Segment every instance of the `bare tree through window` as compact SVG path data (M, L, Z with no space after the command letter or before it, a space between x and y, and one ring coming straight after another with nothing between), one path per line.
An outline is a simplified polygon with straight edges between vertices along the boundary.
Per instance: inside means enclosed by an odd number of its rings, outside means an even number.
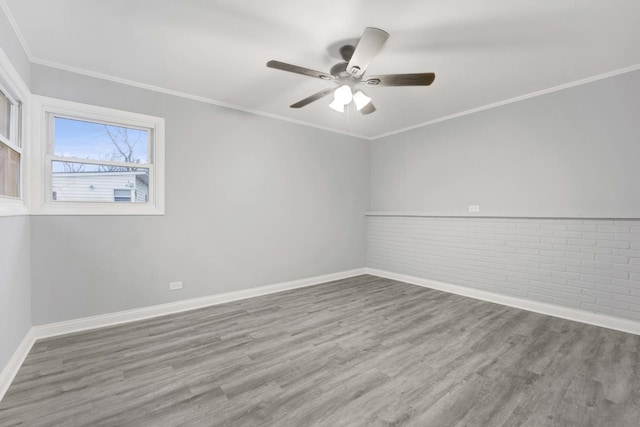
M114 148L111 154L106 156L104 160L140 164L140 158L136 157L135 152L136 145L140 142L142 133L136 132L137 136L132 136L127 127L117 127L104 125L105 132L114 147ZM101 165L101 171L125 171L136 170L136 167L125 167L119 166Z
M145 134L138 131L132 132L128 128L115 126L103 125L104 134L113 146L112 152L101 156L100 160L137 164L141 164L141 160L136 153L136 146L144 139ZM134 171L138 169L136 167L117 166L100 164L97 171L104 172L111 172ZM63 162L64 172L71 173L81 173L86 171L86 165L81 163ZM86 159L89 160L91 157L87 155Z

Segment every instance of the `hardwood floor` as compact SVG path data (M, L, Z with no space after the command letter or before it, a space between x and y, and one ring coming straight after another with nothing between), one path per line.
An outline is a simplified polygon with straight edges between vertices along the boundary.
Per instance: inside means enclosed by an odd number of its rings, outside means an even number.
M358 277L119 326L37 341L0 406L0 426L172 426L176 425L293 426L367 426L390 425L435 426L640 426L640 336L590 326L370 276Z

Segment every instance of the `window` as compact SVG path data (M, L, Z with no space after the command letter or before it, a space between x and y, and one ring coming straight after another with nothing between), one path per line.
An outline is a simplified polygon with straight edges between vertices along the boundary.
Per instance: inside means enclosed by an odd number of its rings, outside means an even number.
M20 171L21 157L20 140L17 135L16 131L19 127L20 105L9 97L7 93L0 88L0 191L0 196L18 198L21 196L20 185Z
M28 213L24 200L25 153L23 143L23 136L25 125L23 118L23 112L30 99L28 89L6 56L0 54L0 216L9 215L23 215Z
M13 99L5 89L0 84L0 196L12 198L21 198L21 174L22 152L20 133L21 127L21 103Z
M42 136L42 164L45 186L39 193L40 207L35 209L38 214L163 214L163 145L164 119L155 117L43 97L34 97L39 106L39 121L44 131Z

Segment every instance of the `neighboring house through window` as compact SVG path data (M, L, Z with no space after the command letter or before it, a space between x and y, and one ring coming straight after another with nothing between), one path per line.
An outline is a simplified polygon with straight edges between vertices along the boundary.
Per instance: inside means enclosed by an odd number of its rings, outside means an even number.
M135 197L132 197L132 192L136 190L124 189L114 189L114 201L119 202L130 202L135 201Z

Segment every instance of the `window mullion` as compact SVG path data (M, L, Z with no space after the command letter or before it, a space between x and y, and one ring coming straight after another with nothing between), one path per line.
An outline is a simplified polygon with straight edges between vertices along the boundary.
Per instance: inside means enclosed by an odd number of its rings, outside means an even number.
M147 169L151 166L150 164L121 162L103 160L91 159L85 159L72 157L68 157L53 155L49 155L50 161L56 161L68 163L76 163L96 165L112 166L116 167L137 168Z

